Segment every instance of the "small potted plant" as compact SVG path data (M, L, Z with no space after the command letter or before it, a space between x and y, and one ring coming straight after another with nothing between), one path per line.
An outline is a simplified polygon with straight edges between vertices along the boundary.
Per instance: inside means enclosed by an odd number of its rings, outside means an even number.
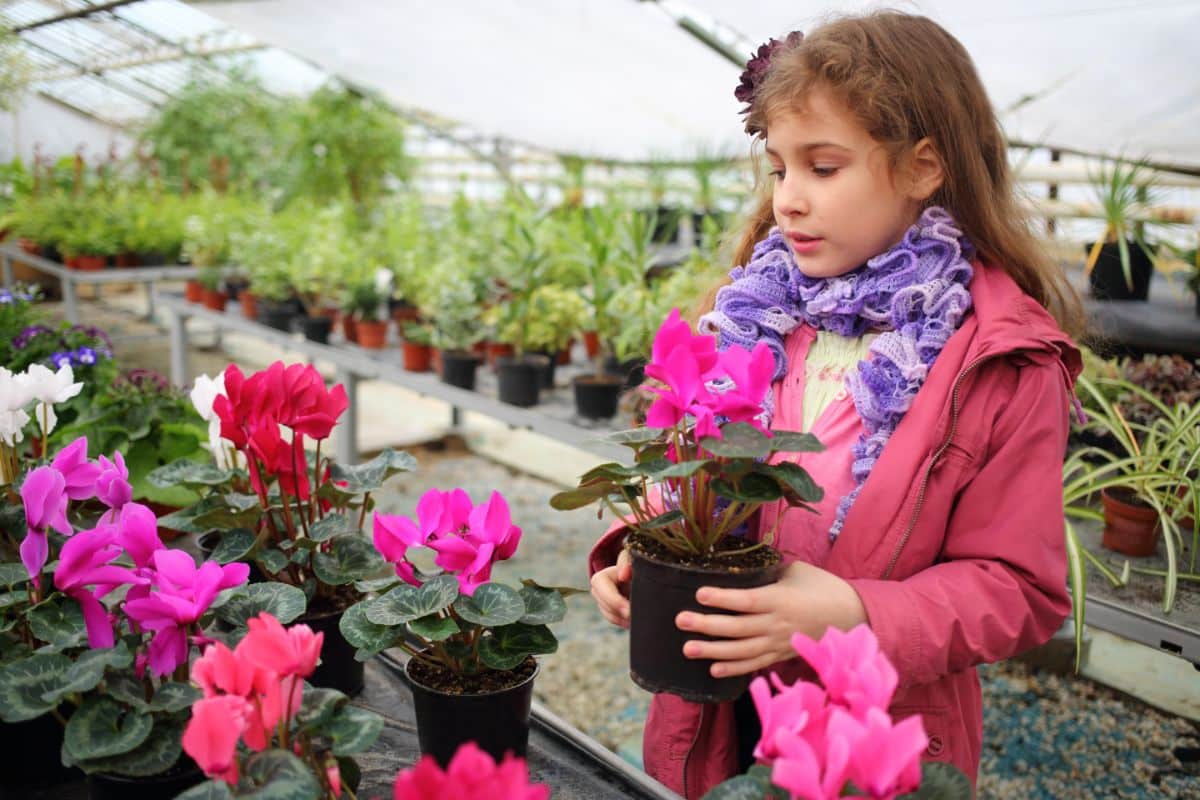
M632 557L630 661L632 679L648 691L673 693L697 703L733 700L745 690L749 677L712 678L709 662L683 657L686 634L675 626L675 617L683 610L702 611L694 596L701 586L752 587L774 582L783 566L780 553L770 546L774 531L766 532L761 542L748 540L749 527L761 504L783 500L790 506L808 508L823 495L805 470L793 462L772 458L777 453L818 451L824 448L811 434L762 430L762 401L769 390L775 359L762 342L751 352L736 346L717 352L715 337L694 335L675 309L659 328L647 374L663 385L650 389L658 396L646 415L647 427L610 435L609 440L634 449L634 464L605 463L580 476L578 488L554 495L550 505L563 511L601 502L627 525L625 544ZM615 503L628 504L629 513L619 513ZM657 499L647 490L657 484Z
M472 348L482 340L484 333L479 298L475 289L465 276L450 272L441 276L440 288L435 294L433 305L439 312L433 317L431 344L440 352L442 380L451 385L470 390L475 388L476 371L482 359ZM409 358L406 351L406 365Z
M1148 205L1153 187L1152 179L1148 177L1146 163L1113 161L1102 165L1092 182L1097 201L1100 205L1105 225L1104 235L1088 245L1085 270L1088 275L1092 296L1104 300L1146 300L1154 267L1154 254L1143 233L1143 225L1135 222L1134 213Z
M226 603L217 613L229 625L243 626L247 617L265 609L286 623L296 619L326 634L322 662L311 682L355 695L362 688L364 668L337 630L342 613L362 597L355 582L374 577L385 566L361 530L372 502L371 496L389 476L412 469L416 463L408 454L385 450L369 462L356 466L337 464L323 454L322 447L349 403L343 386L328 387L312 365L276 363L247 377L233 364L224 370L222 388L211 400L220 436L236 454L223 469L210 462L176 461L154 472L149 479L159 485L183 485L203 493L198 502L162 519L162 525L195 534L218 533L211 558L221 564L239 560L253 563L266 579L243 601ZM280 606L294 612L285 620ZM305 443L316 443L310 454Z
M405 370L413 372L427 372L432 369L434 357L433 342L435 333L433 325L424 321L416 321L403 324L401 331L401 341L403 364Z
M233 649L215 641L191 667L191 680L204 694L191 705L191 714L181 738L184 750L211 780L179 796L178 800L278 796L334 799L356 790L360 770L351 756L369 749L383 730L383 718L367 709L351 705L347 696L335 690L306 688L304 679L314 674L325 635L300 624L285 628L274 616L264 612L248 621L248 630Z
M266 325L285 332L289 331L296 312L292 303L292 282L289 265L292 254L291 242L281 231L277 222L265 219L261 225L252 230L234 235L231 240L231 258L248 272L253 299L242 303L243 313L247 313L247 302L254 304L255 319Z
M222 267L210 265L201 268L196 279L202 289L201 301L205 308L216 311L224 311L228 300L228 296L223 287L224 277Z
M355 335L354 340L359 346L369 349L382 349L387 341L388 320L384 315L385 295L374 278L355 283L348 291L344 313L353 319Z
M585 346L595 370L572 380L576 411L580 416L591 419L608 419L616 414L619 395L624 386L624 380L611 375L604 366L611 353L611 342L621 327L621 321L610 313L610 304L619 284L618 242L619 220L626 211L615 205L593 207L577 216L571 241L576 243L573 257L582 268L586 277L584 297L590 306L590 330L584 332Z
M563 598L575 590L542 587L527 580L519 590L490 581L493 563L513 557L522 531L512 523L507 503L498 491L476 506L462 488L446 491L431 488L418 502L416 518L375 513L373 522L375 547L393 565L399 579L349 610L340 622L343 635L356 646L361 660L394 646L411 654L405 670L413 693L421 751L446 766L464 741L474 741L497 760L510 752L522 757L526 751L532 688L539 668L533 656L555 652L558 642L547 626L562 619L567 609ZM432 549L440 573L425 573L414 563L413 552Z
M300 327L307 339L326 345L338 308L333 301L335 289L342 278L344 264L357 260L357 255L351 251L350 237L346 235L341 209L336 205L317 212L295 247L290 266L292 283L304 309L304 315L300 320Z
M897 720L888 711L899 682L895 668L879 649L878 641L867 625L861 625L845 633L831 626L818 642L798 633L791 640L796 653L811 666L818 680L784 684L778 674L756 677L749 688L763 732L753 751L757 762L746 774L725 781L705 794L704 800L770 800L781 797L862 797L928 800L973 797L971 782L957 767L945 762L922 762L921 756L930 741L919 713Z

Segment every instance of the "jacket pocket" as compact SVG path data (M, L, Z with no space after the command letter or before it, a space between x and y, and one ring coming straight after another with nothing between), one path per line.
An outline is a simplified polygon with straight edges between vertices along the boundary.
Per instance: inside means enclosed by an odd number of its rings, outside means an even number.
M948 709L925 705L898 705L889 710L895 722L919 714L928 740L927 746L921 756L923 761L953 762L952 751L953 740L950 725Z

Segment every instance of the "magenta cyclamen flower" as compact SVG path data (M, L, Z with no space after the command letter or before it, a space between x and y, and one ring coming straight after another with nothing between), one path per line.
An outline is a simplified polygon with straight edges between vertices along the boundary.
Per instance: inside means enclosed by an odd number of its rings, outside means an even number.
M140 627L155 632L148 649L148 662L152 673L157 676L167 676L188 659L188 635L191 628L208 609L219 591L245 583L248 577L248 564L237 562L222 566L207 561L197 568L191 556L181 551L164 549L153 553L152 559L155 570L152 591L148 596L125 602L127 616Z
M41 466L31 471L27 476L20 490L24 506L27 530L26 535L20 546L22 562L35 585L39 585L41 569L45 566L48 556L47 533L51 528L68 537L73 532L66 515L68 499L65 480L62 474L51 466Z
M122 549L118 542L119 532L115 525L101 525L94 529L80 532L64 543L54 575L54 586L77 601L80 605L87 629L89 644L93 649L113 647L115 641L112 627L107 611L100 602L101 598L120 585L143 583L147 581L128 568L112 565L112 561L121 555Z
M63 475L65 482L65 490L68 497L73 500L88 499L96 496L96 482L101 472L101 465L87 460L88 444L86 437L79 437L61 450L51 462L51 466Z
M469 497L463 489L456 489L445 492L434 488L427 491L418 501L416 521L400 515L387 515L376 512L373 519L373 540L376 548L387 561L395 564L397 575L411 585L420 586L422 582L416 577L413 565L405 559L409 548L427 546L430 540L461 530L468 524L473 507Z
M832 701L843 705L861 717L870 708L889 708L898 682L897 672L879 648L877 639L868 626L860 625L847 633L831 626L818 642L798 633L792 637L792 647L813 668Z
M726 417L729 422L746 422L770 435L759 418L763 411L763 402L771 387L775 365L774 357L769 347L760 341L751 352L739 346L732 346L719 353L720 366L733 384L727 389L718 393L714 402L715 415Z
M129 474L121 452L114 452L112 461L101 455L98 459L99 472L95 480L95 496L110 509L109 516L115 517L132 498L132 488L128 480Z
M472 509L467 530L464 535L440 537L427 545L438 553L435 562L444 569L456 573L463 594L472 595L477 587L490 579L492 565L495 561L508 559L516 550L522 531L512 524L508 506L502 495L494 491L488 501Z
M830 739L845 741L850 752L845 776L869 797L875 800L888 800L915 790L921 782L920 756L929 742L919 716L910 716L895 724L886 711L879 708L870 708L862 718L835 708L831 713L827 733Z

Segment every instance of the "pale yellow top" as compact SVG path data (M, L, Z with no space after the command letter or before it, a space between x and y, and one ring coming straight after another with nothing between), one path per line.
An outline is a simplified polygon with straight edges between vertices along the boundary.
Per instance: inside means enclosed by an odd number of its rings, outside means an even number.
M857 338L847 337L828 331L818 331L815 340L810 346L805 363L805 378L803 400L803 431L810 431L818 418L831 404L848 396L844 378L848 371L854 369L860 361L868 359L869 346L879 334L868 334Z

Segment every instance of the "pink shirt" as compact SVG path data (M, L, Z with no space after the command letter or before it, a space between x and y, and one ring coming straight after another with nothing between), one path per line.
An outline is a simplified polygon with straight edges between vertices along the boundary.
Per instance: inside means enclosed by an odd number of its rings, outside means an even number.
M825 491L823 498L814 504L817 514L801 508L790 508L783 501L761 508L759 537L773 529L782 511L785 518L776 535L775 547L779 549L788 563L796 560L823 567L833 546L829 534L840 499L853 490L855 484L851 473L852 447L864 431L862 421L849 394L842 391L817 418L810 431L826 446L820 453L779 453L772 457L772 463L789 460L804 468ZM793 367L773 386L776 411L772 429L802 431L805 370ZM803 365L816 336L815 329L802 324L785 338L785 348L789 365Z

